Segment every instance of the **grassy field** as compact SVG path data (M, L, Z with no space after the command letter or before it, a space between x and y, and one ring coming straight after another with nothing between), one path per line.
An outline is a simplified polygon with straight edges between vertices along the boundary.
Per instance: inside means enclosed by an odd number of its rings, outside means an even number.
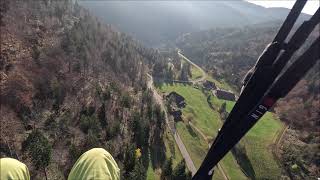
M211 110L207 103L206 96L199 90L192 87L192 86L180 84L169 85L164 83L162 86L158 86L159 91L164 92L168 92L175 91L185 97L187 105L183 110L183 118L187 121L192 121L194 125L198 128L210 139L216 136L217 130L221 127L222 123L220 119L219 113ZM182 140L186 146L197 169L205 156L208 149L208 145L202 137L185 122L178 122L176 126ZM228 154L222 161L222 166L226 172L228 176L232 179L246 179L244 175L238 166L235 160L231 154ZM215 179L222 179L222 177L218 170L217 170L215 174Z
M221 165L225 171L226 173L227 171L227 175L230 179L239 180L243 180L248 179L243 173L240 168L231 152L229 152L220 162Z
M253 166L257 178L278 179L280 175L280 168L277 164L273 156L272 151L272 146L273 142L276 138L276 137L283 127L283 125L281 122L273 113L267 112L258 122L248 133L245 137L242 142L245 144L248 156ZM210 101L214 107L221 107L222 102L226 102L226 108L229 113L236 102L221 100L211 95Z
M206 153L208 149L208 146L204 139L200 136L187 124L183 122L178 122L176 125L177 129L182 140L191 156L192 159L197 169L198 168L199 168L203 159L204 159Z
M191 76L193 76L189 79L194 80L201 78L203 75L202 71L198 68L191 64ZM182 58L181 59L182 64L183 64L190 63Z
M187 149L196 168L200 168L201 163L205 156L208 149L208 145L207 144L202 137L195 132L189 125L183 122L178 122L176 125L178 131L181 138ZM219 179L223 180L223 177L217 169L215 169L215 173L213 179Z
M212 111L208 105L207 104L207 100L203 93L199 90L192 87L192 86L180 84L172 84L174 85L167 84L163 84L160 86L158 86L159 91L162 92L169 92L174 91L185 97L185 101L187 105L183 110L183 114L185 118L193 122L205 135L209 137L213 137L216 135L217 131L221 126L222 124L219 120L219 113Z
M257 178L258 179L264 178L265 179L280 179L280 175L281 171L272 153L273 144L276 137L281 130L284 125L271 113L266 113L263 117L248 133L245 137L244 141L247 151L247 153L252 164Z
M235 103L236 102L231 101L218 99L216 96L211 95L210 100L211 103L216 110L218 110L225 101L226 105L226 108L227 112L231 112L232 109Z
M202 71L200 71L200 69L192 65L191 66L191 72L192 76L191 79L193 80L201 78L203 75Z
M219 113L211 109L210 108L207 103L207 97L199 90L188 85L178 84L169 85L167 84L163 84L157 88L161 92L168 92L175 91L185 97L187 105L183 110L183 118L186 122L181 122L177 123L177 129L191 156L197 168L206 154L208 148L203 138L186 123L189 120L206 135L209 139L214 137L218 129L221 127L222 123L220 119ZM267 113L248 133L243 140L247 151L248 156L254 168L257 179L278 179L280 175L280 168L277 164L272 153L272 145L275 138L280 131L283 125L272 113ZM245 178L234 158L231 153L228 153L221 162L223 168L231 179L245 179ZM215 107L220 108L222 103L226 102L228 111L230 112L235 102L220 100L213 96L210 100Z
M236 92L235 89L226 82L224 80L220 81L217 80L213 78L209 75L206 77L206 81L207 80L214 82L218 88L219 87L221 89L230 90L234 92Z
M152 164L150 160L147 172L147 178L145 179L150 180L160 180L160 175L156 172L155 171L152 167Z

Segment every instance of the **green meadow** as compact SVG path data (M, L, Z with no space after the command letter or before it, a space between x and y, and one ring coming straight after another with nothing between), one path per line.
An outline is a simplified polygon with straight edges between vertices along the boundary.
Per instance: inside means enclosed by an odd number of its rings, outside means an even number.
M214 110L210 108L207 102L207 96L201 90L197 89L190 85L174 83L175 84L160 84L156 85L158 91L162 93L166 93L174 91L183 96L187 105L182 109L183 117L183 121L177 123L176 126L179 133L196 167L198 168L206 154L208 147L207 143L199 133L188 124L190 120L209 140L213 140L216 135L218 130L222 125L220 115L217 111L223 102L226 102L226 109L230 112L235 102L221 100L211 95L210 101L215 108ZM281 122L271 113L267 113L249 132L242 141L245 145L247 153L254 170L257 179L265 178L270 179L278 179L280 175L280 168L273 156L272 151L272 145L274 140L283 126ZM235 159L231 153L228 153L220 163L225 172L230 179L248 179L241 170ZM216 179L223 178L217 169L215 172Z

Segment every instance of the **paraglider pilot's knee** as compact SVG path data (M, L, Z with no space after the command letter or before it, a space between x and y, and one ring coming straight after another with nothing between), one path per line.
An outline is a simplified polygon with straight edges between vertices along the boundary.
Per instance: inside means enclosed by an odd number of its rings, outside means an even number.
M0 179L2 180L17 179L30 180L30 176L29 171L26 165L15 159L11 158L1 158L0 161Z
M85 154L90 157L99 157L107 155L107 156L111 156L111 154L109 152L102 148L93 148L89 150L84 153Z
M111 154L109 152L102 148L94 148L92 149L87 151L83 154L82 154L74 165L69 175L68 180L95 179L116 180L120 179L120 170L116 162L113 158Z

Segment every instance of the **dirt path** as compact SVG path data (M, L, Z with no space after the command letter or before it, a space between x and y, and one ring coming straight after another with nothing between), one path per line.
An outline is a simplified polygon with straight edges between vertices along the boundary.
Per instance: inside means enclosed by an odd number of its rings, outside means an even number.
M190 120L189 123L188 121L189 125L193 127L203 138L207 143L210 148L211 144L210 144L208 139L207 136L206 137L204 133L202 133L202 131L195 126Z
M276 146L275 147L275 151L274 151L276 156L278 157L280 156L279 154L279 150L280 144L286 132L289 128L288 124L287 126L286 124L285 127L284 126L280 133L277 137L277 139L275 141Z
M203 138L207 143L208 144L208 148L210 148L211 145L207 137L206 135L205 137L205 134L191 122L189 120L189 125L193 127L191 128L194 128ZM224 170L220 164L219 162L217 165L217 167L221 173L222 175L225 180L229 180L231 178L228 178L228 177Z
M187 150L179 135L174 126L174 122L170 122L165 107L163 103L162 97L160 96L156 90L153 85L153 79L151 75L147 74L148 78L149 76L148 86L153 92L154 98L157 104L159 104L165 114L165 120L168 127L170 131L173 135L176 143L186 163L186 165L189 170L192 174L193 175L195 174L197 169L196 168L192 160L190 155Z
M202 77L198 79L194 80L190 80L190 82L195 83L204 81L207 77L207 75L205 71L200 67L194 63L182 54L181 55L180 51L178 51L178 55L182 56L181 57L192 65L199 69L202 73Z
M290 126L286 125L281 132L282 133L278 135L280 136L277 137L280 137L276 140L275 144L276 143L277 150L279 146L285 133L289 127Z

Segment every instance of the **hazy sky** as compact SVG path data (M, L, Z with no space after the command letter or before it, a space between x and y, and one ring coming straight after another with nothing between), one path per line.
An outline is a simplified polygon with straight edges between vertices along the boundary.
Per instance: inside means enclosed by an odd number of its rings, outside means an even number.
M293 5L296 2L293 0L246 0L252 3L266 7L283 7L291 9ZM319 0L309 0L305 6L303 10L304 13L310 14L314 14L314 13L320 5L320 4Z

